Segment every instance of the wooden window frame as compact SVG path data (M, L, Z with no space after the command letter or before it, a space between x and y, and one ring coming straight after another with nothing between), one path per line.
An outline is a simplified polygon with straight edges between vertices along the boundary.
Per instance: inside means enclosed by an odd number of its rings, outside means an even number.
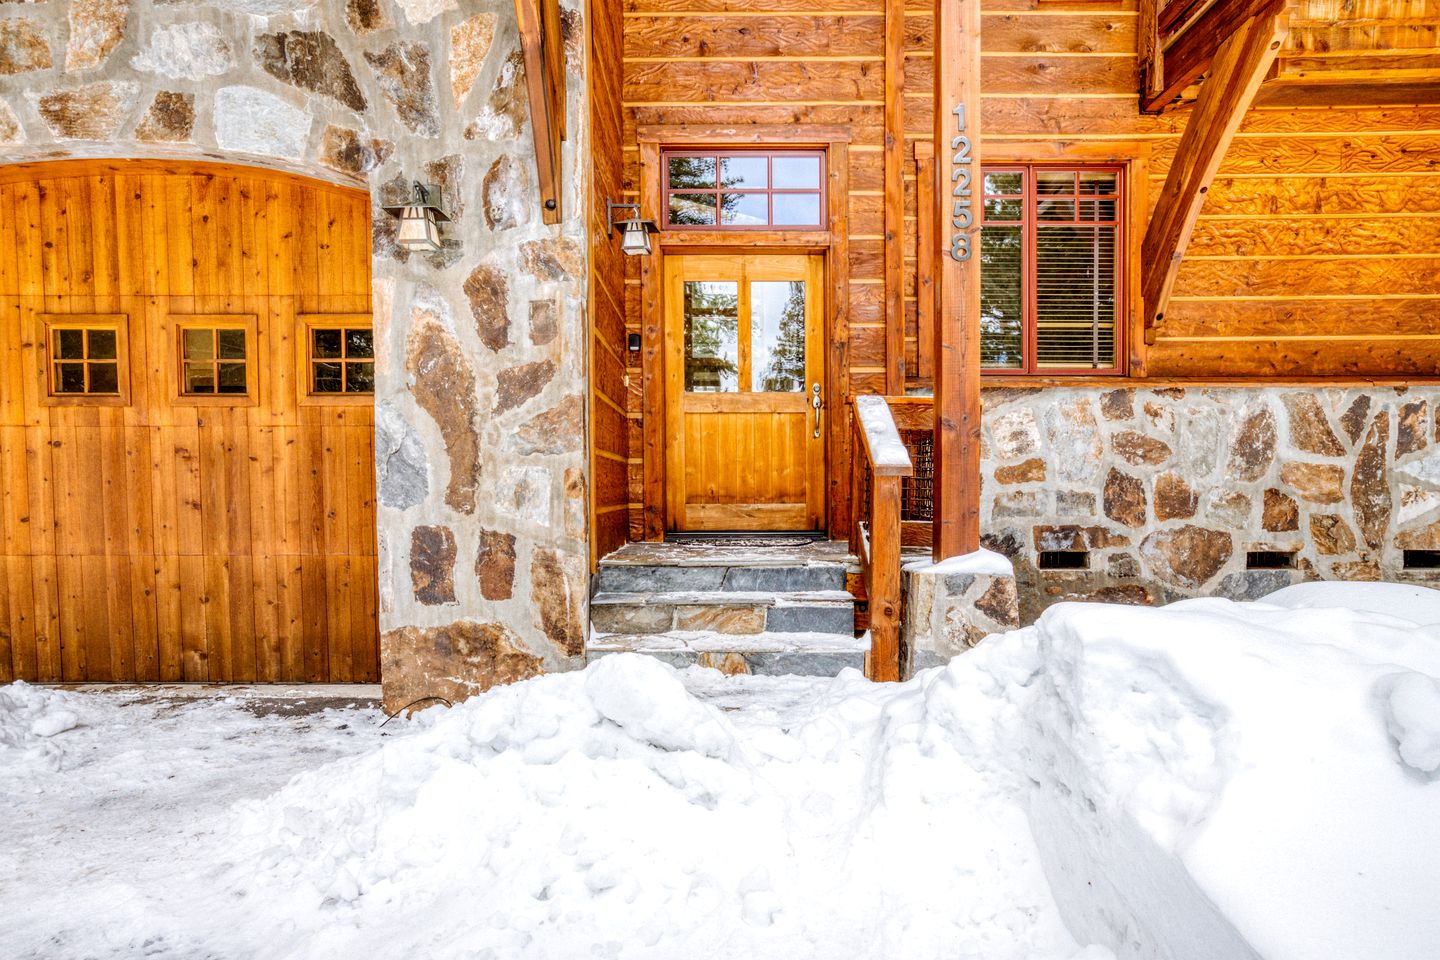
M1127 193L1123 199L1125 239L1127 252L1124 273L1125 347L1128 351L1125 378L1139 379L1147 377L1148 349L1144 339L1144 311L1140 257L1150 209L1150 162L1153 145L1148 140L1120 139L1106 140L1017 139L985 141L982 164L989 166L1036 164L1053 164L1057 166L1082 166L1094 164L1121 164L1126 170ZM1005 370L991 370L983 374L985 386L1023 386L1029 388L1047 385L1113 384L1117 378L1113 375L1078 375L1020 374ZM922 317L922 336L927 335Z
M40 403L45 406L98 406L121 407L129 406L131 402L130 360L128 336L128 314L65 314L43 313L37 315L39 326L37 338L41 344L40 357ZM53 332L61 329L113 329L116 334L117 392L113 394L67 393L56 392L54 379Z
M1022 367L982 367L982 376L1043 377L1123 377L1128 375L1127 359L1130 328L1128 305L1130 301L1130 245L1127 234L1130 180L1126 164L1119 162L1085 161L1010 161L986 159L982 173L1020 172L1025 179L1020 199L1022 208L1020 221L1002 221L1003 225L1021 227L1023 240L1022 285ZM1113 226L1115 233L1115 327L1113 337L1114 364L1108 368L1038 366L1038 233L1040 225L1067 221L1039 221L1037 215L1036 175L1045 172L1085 172L1114 173L1117 179L1115 217L1113 221L1072 221L1081 225ZM985 222L985 193L982 185L979 205L982 228Z
M366 327L374 331L374 319L371 313L303 313L297 315L297 331L300 342L295 351L296 365L297 402L303 406L374 406L376 393L314 393L311 376L313 340L312 331L319 329L338 329ZM378 344L374 363L378 370Z
M253 314L171 314L168 319L170 348L173 352L169 365L171 402L175 405L210 406L258 406L260 394L260 375L263 365L257 362L257 356L261 351L258 330L257 317ZM192 329L243 329L246 334L246 393L191 394L184 392L184 362L183 338L185 331Z
M827 230L828 197L827 192L827 150L823 148L785 146L773 144L759 147L739 148L696 147L675 145L662 148L660 160L661 195L660 200L661 220L659 224L661 231L713 231L726 232L769 231L791 233L813 233ZM727 157L764 157L767 161L767 187L726 190L719 183L719 163ZM716 158L716 185L713 189L671 188L668 161L673 157ZM725 224L720 222L719 197L726 192L738 194L763 194L767 200L767 222L763 224ZM673 224L668 221L671 196L676 193L713 195L716 199L716 224ZM788 158L815 157L819 164L819 183L817 188L774 188L773 163L776 157ZM818 196L817 220L816 224L773 224L775 194Z

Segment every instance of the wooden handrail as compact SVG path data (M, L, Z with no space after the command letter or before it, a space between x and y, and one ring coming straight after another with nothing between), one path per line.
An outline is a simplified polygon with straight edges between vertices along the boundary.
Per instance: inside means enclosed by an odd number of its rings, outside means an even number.
M869 601L871 649L868 663L870 678L879 681L900 680L901 587L900 583L901 529L901 478L913 476L913 464L898 431L886 397L867 395L855 397L853 422L854 446L857 453L852 481L852 502L858 512L858 522L853 525L851 544L860 561L862 582ZM860 495L868 480L869 499Z
M913 474L913 466L907 450L902 441L885 396L863 395L855 398L854 405L870 468L875 474L889 476L909 476Z

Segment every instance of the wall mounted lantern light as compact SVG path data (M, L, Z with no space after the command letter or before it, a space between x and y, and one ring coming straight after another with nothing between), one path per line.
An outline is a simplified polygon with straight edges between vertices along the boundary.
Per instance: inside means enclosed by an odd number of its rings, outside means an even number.
M407 204L382 207L400 220L396 238L398 244L406 249L420 251L436 251L442 248L438 224L451 220L438 202L439 188L434 185L421 184L417 180L413 185L413 196Z
M609 233L612 237L618 227L622 232L621 249L624 254L632 256L643 256L652 253L649 235L658 232L658 228L653 221L640 219L640 205L635 203L618 203L607 200L607 213ZM629 210L633 214L628 218L616 221L615 211L621 209Z

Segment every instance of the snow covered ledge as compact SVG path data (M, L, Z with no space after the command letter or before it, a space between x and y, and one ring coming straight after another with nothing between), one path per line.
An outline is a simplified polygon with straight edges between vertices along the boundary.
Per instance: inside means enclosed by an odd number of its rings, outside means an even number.
M905 613L901 645L902 676L908 677L918 670L941 664L978 643L983 637L1019 627L1019 617L1015 575L1010 561L1000 554L983 548L975 552L938 562L912 561L902 567L902 587Z

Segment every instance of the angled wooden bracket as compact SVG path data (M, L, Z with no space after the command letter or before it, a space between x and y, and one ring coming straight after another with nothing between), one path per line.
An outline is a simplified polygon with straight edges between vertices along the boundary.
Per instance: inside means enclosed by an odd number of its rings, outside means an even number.
M525 78L537 165L543 223L558 224L562 216L560 195L561 183L561 143L566 138L565 115L566 106L564 44L558 0L515 0L525 71Z
M1288 32L1288 12L1283 10L1249 18L1220 44L1195 106L1187 122L1144 238L1142 249L1142 289L1145 311L1145 342L1153 345L1157 326L1163 322L1164 314L1181 262L1205 198L1230 143Z
M1178 96L1210 69L1221 45L1247 21L1283 12L1286 0L1171 0L1141 0L1138 21L1139 68L1141 81L1140 108L1142 113L1157 114L1174 104Z

